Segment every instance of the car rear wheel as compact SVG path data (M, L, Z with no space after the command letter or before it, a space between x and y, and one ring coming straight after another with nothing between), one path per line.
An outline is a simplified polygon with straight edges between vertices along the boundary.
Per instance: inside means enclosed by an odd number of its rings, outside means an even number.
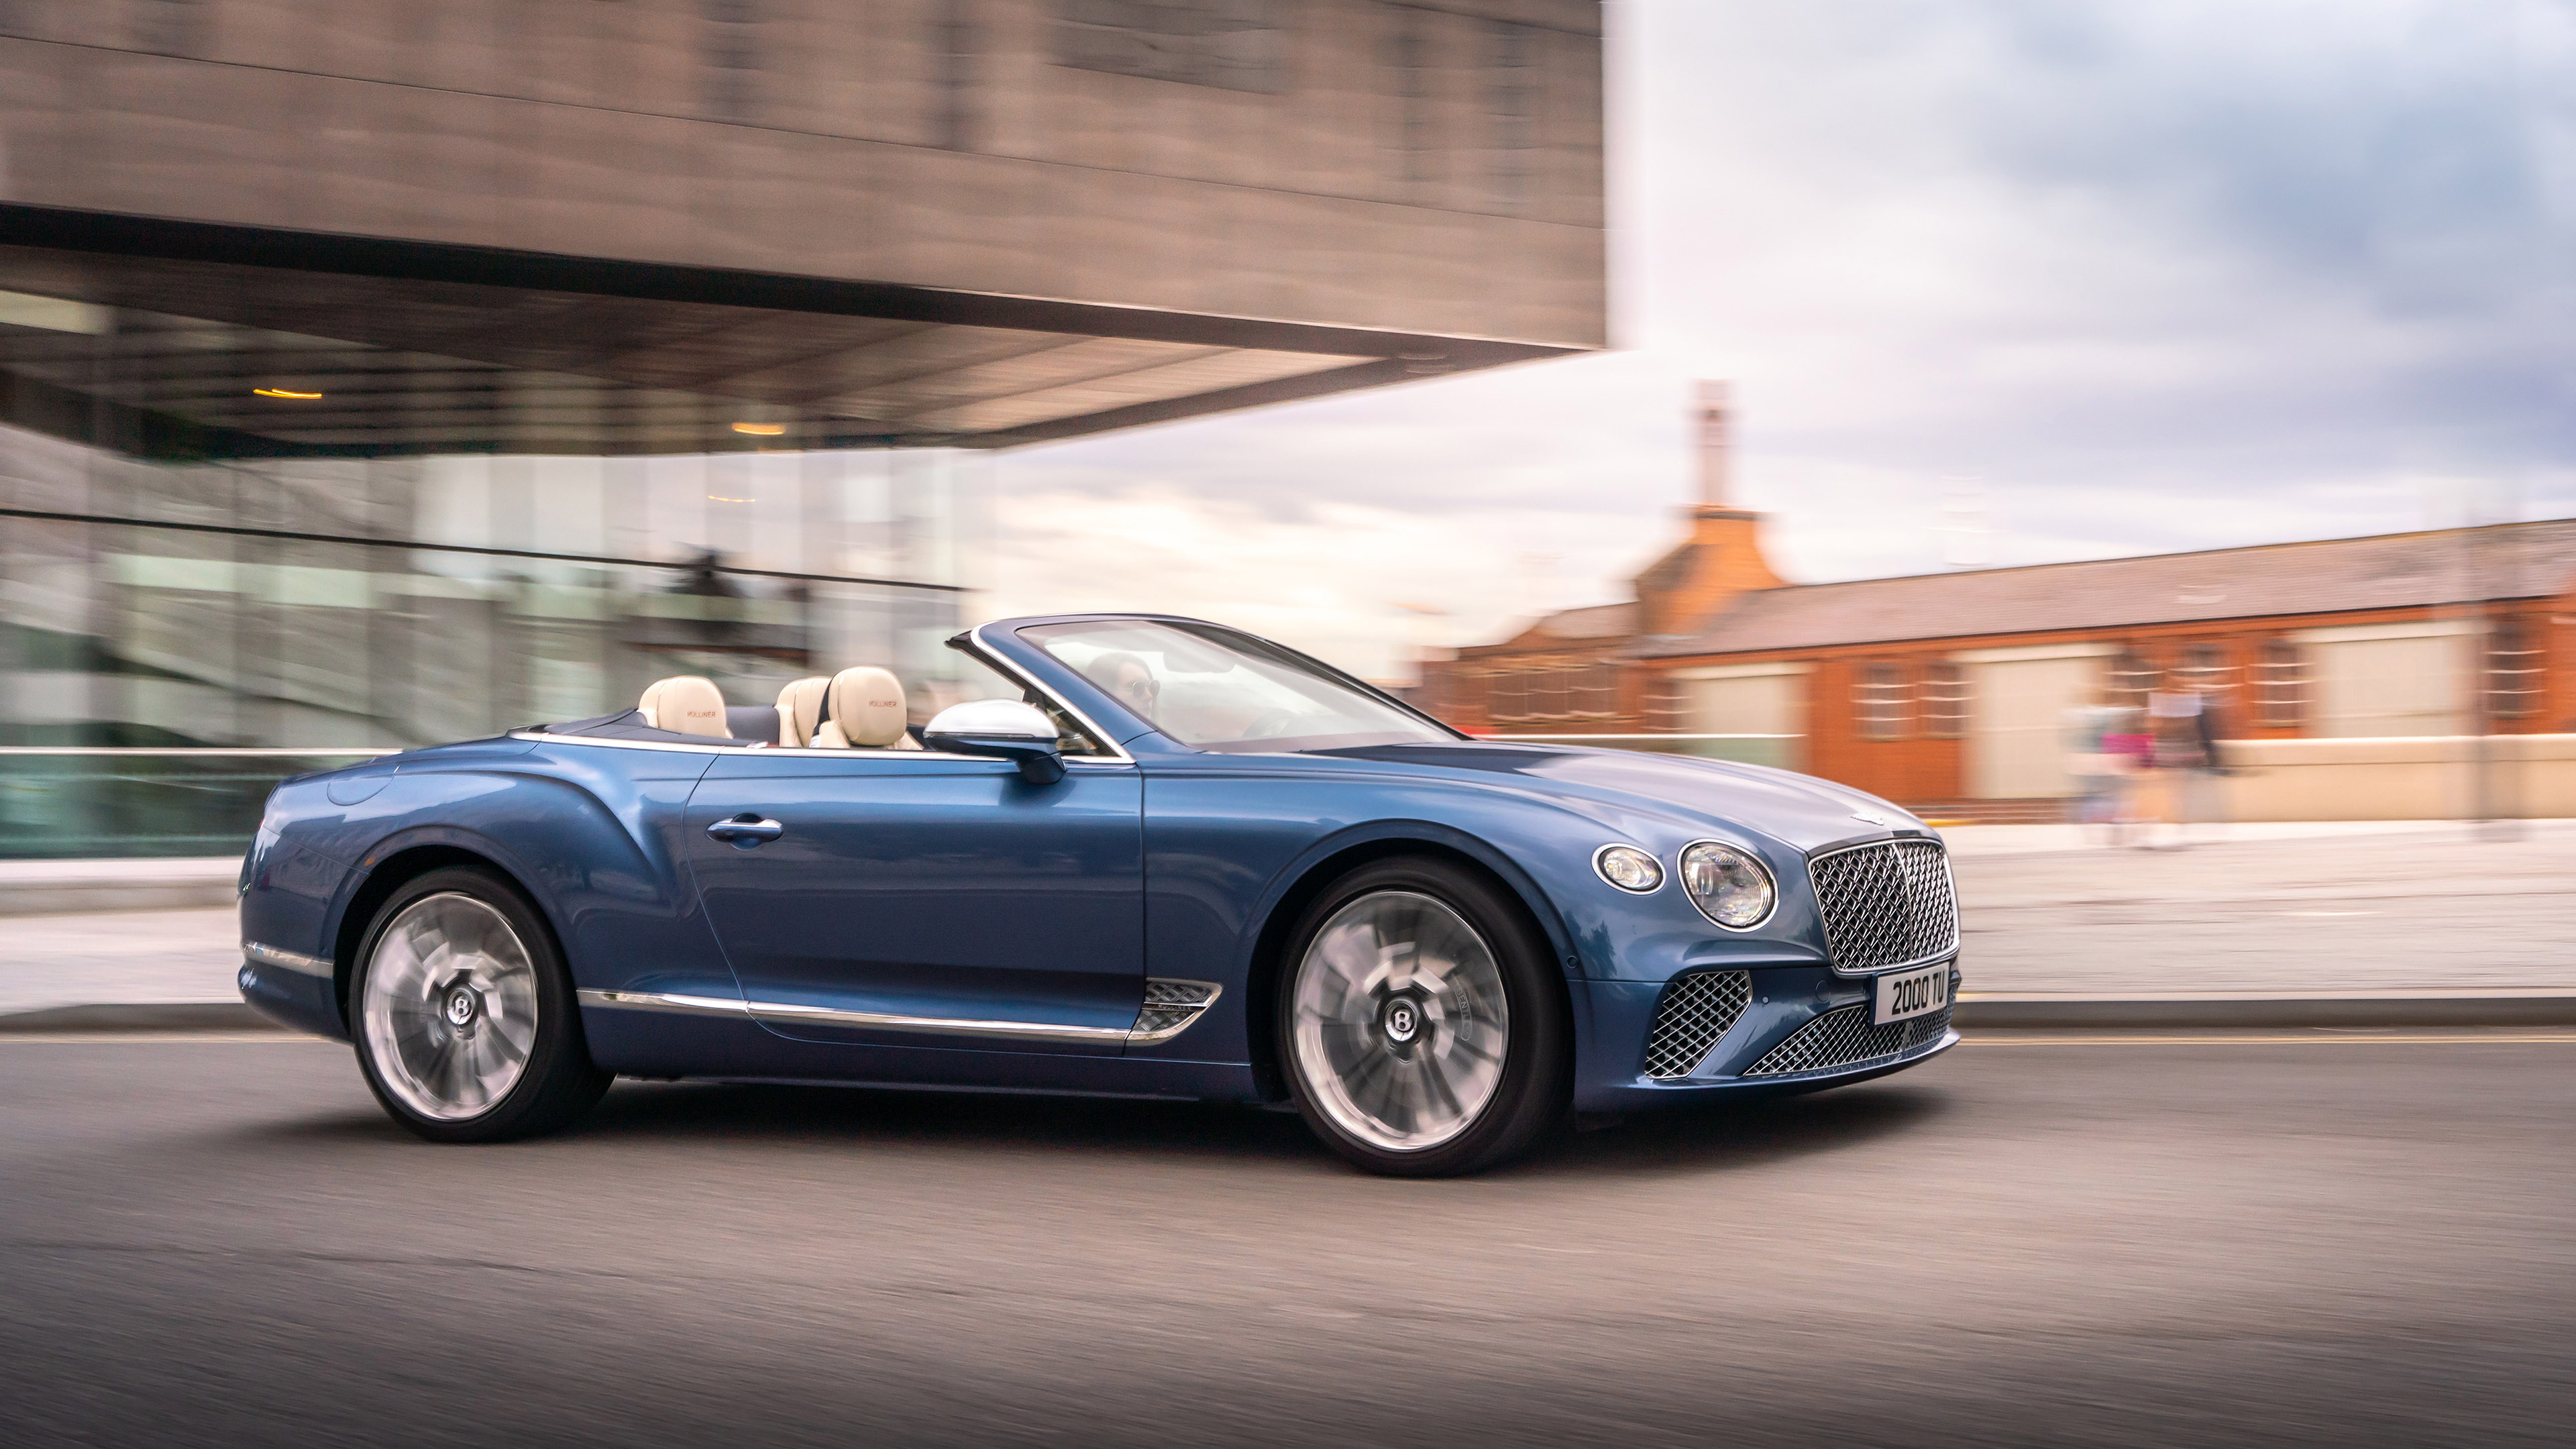
M1389 1175L1438 1176L1473 1172L1518 1153L1565 1114L1570 1081L1570 1040L1561 977L1542 938L1516 902L1483 876L1445 861L1399 857L1366 865L1339 880L1308 908L1291 940L1279 1006L1280 1053L1300 1113L1321 1139L1359 1167Z
M369 1086L393 1118L424 1138L445 1142L487 1142L535 1135L565 1126L597 1102L612 1080L592 1064L581 1036L572 984L549 932L524 896L496 872L460 867L432 871L400 887L380 908L365 938L351 989L357 1054Z

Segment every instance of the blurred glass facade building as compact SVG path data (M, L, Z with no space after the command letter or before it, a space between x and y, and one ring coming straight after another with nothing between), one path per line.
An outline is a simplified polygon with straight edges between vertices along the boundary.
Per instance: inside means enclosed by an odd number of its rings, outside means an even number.
M993 518L983 483L988 450L1594 348L1605 342L1598 0L607 0L454 4L431 0L132 0L85 6L0 1L0 728L2 851L72 854L227 847L260 778L310 759L169 752L389 748L615 708L657 676L707 674L737 703L765 702L783 680L859 662L891 664L927 700L944 684L943 637L973 620Z
M402 747L609 711L667 674L706 674L738 701L757 701L836 660L884 661L925 682L946 676L941 640L961 626L960 599L981 549L980 459L953 451L835 450L588 456L435 454L412 458L143 459L12 428L0 432L11 510L0 522L0 665L10 681L0 705L0 739L11 745Z

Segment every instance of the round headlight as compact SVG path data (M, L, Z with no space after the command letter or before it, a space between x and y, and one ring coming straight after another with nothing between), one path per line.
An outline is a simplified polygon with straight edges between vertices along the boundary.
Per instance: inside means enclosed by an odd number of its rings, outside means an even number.
M1752 855L1735 847L1712 841L1702 841L1686 847L1680 857L1680 872L1684 888L1697 907L1714 923L1730 929L1749 929L1769 916L1777 894L1768 870Z
M1663 870L1658 861L1645 851L1627 845L1608 845L1596 852L1594 859L1596 870L1608 883L1622 890L1638 893L1650 893L1662 884Z

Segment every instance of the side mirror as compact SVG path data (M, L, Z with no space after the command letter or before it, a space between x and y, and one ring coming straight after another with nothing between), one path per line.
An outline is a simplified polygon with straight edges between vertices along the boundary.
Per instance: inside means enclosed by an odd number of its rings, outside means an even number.
M1015 761L1023 778L1033 784L1051 784L1064 778L1066 771L1058 747L1058 735L1052 722L1038 709L1020 701L993 699L960 703L942 711L925 726L922 737L927 748L951 753L1003 758Z

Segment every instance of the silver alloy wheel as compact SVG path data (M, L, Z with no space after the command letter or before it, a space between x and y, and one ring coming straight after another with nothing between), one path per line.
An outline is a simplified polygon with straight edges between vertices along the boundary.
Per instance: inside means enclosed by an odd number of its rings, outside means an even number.
M1425 1151L1453 1140L1474 1124L1499 1087L1509 1038L1508 1008L1500 969L1489 945L1459 912L1434 897L1411 890L1369 892L1341 907L1318 930L1300 962L1293 992L1295 1067L1315 1104L1341 1130L1383 1151Z
M381 932L365 974L361 1016L372 1059L387 1088L414 1112L439 1121L460 1121L482 1115L508 1095L525 1070L536 1036L538 996L537 970L514 928L497 909L469 894L442 891L410 904Z

